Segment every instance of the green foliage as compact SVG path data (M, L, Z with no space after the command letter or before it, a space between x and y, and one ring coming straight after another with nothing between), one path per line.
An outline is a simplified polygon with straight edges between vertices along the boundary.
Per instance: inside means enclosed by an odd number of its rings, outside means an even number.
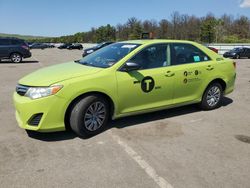
M98 43L105 41L115 41L116 37L116 31L115 27L112 27L109 23L108 25L99 27L96 31L95 38L95 42L99 42Z
M215 28L217 24L217 22L216 18L212 15L208 15L202 22L201 27L201 41L207 43L211 43L215 41L215 32L216 32Z
M244 43L245 42L250 42L250 21L248 17L240 16L235 19L231 16L225 14L219 18L216 18L213 14L209 14L201 18L194 16L190 16L186 14L181 14L175 11L171 16L171 20L162 19L158 22L154 20L149 20L141 21L134 17L128 19L126 23L117 25L116 27L109 24L96 28L91 28L91 30L87 32L79 32L73 35L57 37L40 37L24 36L14 35L17 37L25 39L32 42L75 43L85 43L92 42L97 43L105 41L120 41L134 39L140 39L142 32L153 32L155 37L155 38L168 39L176 39L189 40L206 43L219 42L237 43L238 42Z

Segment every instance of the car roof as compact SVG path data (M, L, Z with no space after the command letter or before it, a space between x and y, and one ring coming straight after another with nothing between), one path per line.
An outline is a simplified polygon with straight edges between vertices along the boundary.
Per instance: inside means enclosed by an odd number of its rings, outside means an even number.
M4 39L13 40L17 40L24 41L24 39L17 38L15 37L0 37L0 39Z
M148 44L164 43L189 43L191 44L195 42L184 40L175 40L159 39L146 39L142 40L133 40L123 41L119 43L124 43L139 44L143 44L141 45Z

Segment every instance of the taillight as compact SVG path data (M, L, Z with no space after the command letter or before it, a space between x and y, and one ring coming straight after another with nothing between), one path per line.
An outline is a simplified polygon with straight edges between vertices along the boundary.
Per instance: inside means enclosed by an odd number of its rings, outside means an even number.
M233 65L236 70L236 62L233 62Z
M22 45L21 47L27 50L29 50L29 47L25 45Z

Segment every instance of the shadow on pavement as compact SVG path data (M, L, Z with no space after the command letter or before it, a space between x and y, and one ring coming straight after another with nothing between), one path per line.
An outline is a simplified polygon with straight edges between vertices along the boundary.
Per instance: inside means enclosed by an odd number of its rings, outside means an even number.
M71 131L51 132L53 133L43 133L32 131L26 130L27 133L29 137L35 139L48 142L60 141L73 139L77 137L77 135Z
M14 63L9 60L1 60L0 62L0 66L2 64L11 64L15 65L22 64L26 64L39 63L39 61L33 60L27 61L23 61L19 63Z
M144 123L174 117L198 112L202 111L196 106L198 105L189 105L187 106L179 107L155 112L132 116L115 120L109 122L109 123L106 129L100 133L99 134L108 130L112 128L116 128L120 129L131 126ZM72 139L78 137L73 131L69 130L67 131L62 132L46 133L42 133L30 131L27 131L27 134L32 138L47 142L60 141ZM222 101L221 107L225 107L233 102L233 100L227 97L224 97ZM87 139L91 138L91 136L89 137L81 137L81 139Z

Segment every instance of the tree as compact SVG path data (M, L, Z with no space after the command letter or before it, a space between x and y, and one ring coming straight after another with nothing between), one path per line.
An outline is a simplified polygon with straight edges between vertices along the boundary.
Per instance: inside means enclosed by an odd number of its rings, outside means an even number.
M95 41L99 43L101 42L108 41L115 41L116 37L116 29L109 24L105 25L107 26L102 26L97 29L95 35Z
M171 37L170 31L171 25L171 24L168 20L164 19L162 19L159 23L158 34L158 38L165 39L167 39Z
M211 14L209 14L204 18L202 19L201 24L201 41L204 42L210 43L214 42L215 38L215 28L217 21L215 17Z
M141 21L140 21L134 17L133 17L129 19L128 20L126 24L128 28L129 32L128 40L129 39L131 40L136 39L140 39L141 37L142 31L143 31L141 23Z
M185 14L181 14L178 12L174 12L171 16L171 20L163 19L158 22L155 20L147 20L141 21L134 17L128 19L126 23L122 24L119 24L115 27L109 24L96 28L91 28L91 30L86 32L79 32L73 35L64 36L58 37L44 38L32 39L32 42L61 42L65 43L90 42L115 41L119 41L131 39L140 39L142 32L153 32L156 38L173 39L184 39L193 41L210 43L213 42L250 42L250 21L248 17L244 16L240 16L236 19L232 16L224 14L220 18L216 18L213 14L209 14L202 18Z

